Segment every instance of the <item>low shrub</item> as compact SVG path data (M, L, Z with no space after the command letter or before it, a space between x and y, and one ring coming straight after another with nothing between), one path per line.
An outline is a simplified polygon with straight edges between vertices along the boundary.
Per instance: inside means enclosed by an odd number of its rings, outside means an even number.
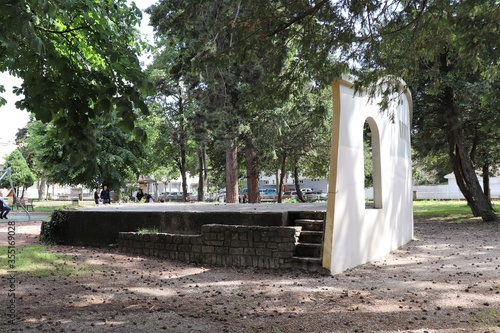
M45 244L64 244L64 237L67 219L66 213L62 210L54 210L51 216L50 220L42 223L40 237L40 241Z

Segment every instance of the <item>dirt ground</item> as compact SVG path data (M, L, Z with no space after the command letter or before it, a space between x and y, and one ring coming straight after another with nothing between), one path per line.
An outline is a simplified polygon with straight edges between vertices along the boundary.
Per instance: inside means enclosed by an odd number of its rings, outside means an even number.
M327 276L302 272L206 267L166 260L120 254L116 250L58 246L52 246L49 250L69 255L71 259L65 264L90 270L86 275L56 275L42 278L17 275L15 310L17 317L16 324L8 323L7 313L9 280L2 275L0 293L1 313L0 332L233 332L242 333L267 332L271 333L316 332L435 332L443 333L468 332L500 332L500 224L485 224L480 222L448 223L441 221L415 220L415 241L377 261L357 267L335 276ZM16 223L16 247L37 242L41 222ZM0 245L6 245L6 223L0 223Z

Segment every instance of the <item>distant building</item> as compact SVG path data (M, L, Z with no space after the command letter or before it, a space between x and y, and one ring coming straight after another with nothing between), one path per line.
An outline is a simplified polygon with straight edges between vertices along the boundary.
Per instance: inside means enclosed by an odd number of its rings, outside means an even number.
M328 192L328 178L308 178L300 176L299 178L300 188L309 188L315 191L320 191L326 193ZM269 176L261 174L259 182L259 188L276 188L279 182L276 176ZM285 191L295 190L295 186L294 179L290 176L288 174L284 181Z
M465 199L458 186L455 175L452 172L444 177L448 180L448 184L438 185L429 185L415 186L413 187L414 195L414 199ZM496 174L496 175L490 178L490 193L492 199L500 199L500 174ZM482 186L482 176L477 172L477 177L481 186Z
M448 182L447 184L435 185L423 185L413 186L414 200L437 200L460 199L465 199L457 184L455 175L451 173L445 176ZM492 199L500 199L500 173L498 173L490 178L490 193ZM366 199L373 199L373 189L369 188L364 190ZM480 185L482 186L482 177L478 172L477 175Z

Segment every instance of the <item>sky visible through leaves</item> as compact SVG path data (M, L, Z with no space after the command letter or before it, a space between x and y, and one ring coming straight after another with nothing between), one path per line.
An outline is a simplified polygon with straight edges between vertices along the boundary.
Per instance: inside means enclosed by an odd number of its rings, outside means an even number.
M0 142L6 143L15 141L15 136L19 129L24 127L29 120L29 113L24 110L20 110L15 107L15 102L23 98L12 93L12 88L16 86L20 86L22 81L19 79L11 76L7 73L0 73L0 82L5 86L5 91L1 94L7 101L6 105L0 107L0 119L2 119L3 126L0 132ZM156 2L156 0L142 0L136 1L136 5L143 11L143 20L140 28L143 35L147 35L150 42L152 42L153 29L149 24L149 15L145 14L144 10ZM146 56L140 59L143 63L149 61Z

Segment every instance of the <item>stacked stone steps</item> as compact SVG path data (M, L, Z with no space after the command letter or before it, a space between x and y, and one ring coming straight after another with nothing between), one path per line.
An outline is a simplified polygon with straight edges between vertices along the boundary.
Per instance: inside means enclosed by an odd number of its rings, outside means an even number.
M296 244L295 257L304 258L321 258L322 246L321 244L307 243L300 243Z
M302 243L317 244L321 244L323 239L323 231L301 231L300 236L300 242Z
M301 226L303 231L314 231L322 233L324 229L324 220L310 219L304 219L300 218L302 219L296 219L294 222L295 226Z
M302 212L297 220L295 218L294 225L302 228L295 251L293 259L295 267L310 272L322 272L323 270L321 262L322 258L325 212Z

